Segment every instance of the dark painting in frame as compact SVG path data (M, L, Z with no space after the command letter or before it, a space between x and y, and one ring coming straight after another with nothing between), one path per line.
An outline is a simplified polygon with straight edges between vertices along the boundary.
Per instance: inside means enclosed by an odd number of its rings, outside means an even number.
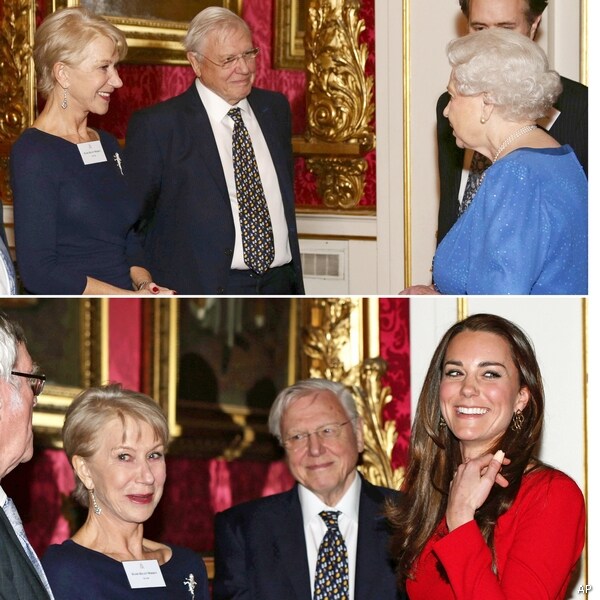
M208 6L223 6L241 15L242 0L222 0L218 2L211 0L180 0L176 2L165 2L157 0L52 0L52 10L68 6L84 6L105 17L125 33L129 49L124 62L138 64L159 64L188 65L182 41L190 21L198 13Z
M219 457L229 459L243 457L264 460L279 458L280 451L268 431L267 422L270 405L277 392L296 380L298 375L299 357L298 304L295 299L276 298L260 299L181 299L144 301L144 338L151 342L145 369L144 390L157 400L167 415L174 440L170 452L207 458Z
M276 0L276 24L274 34L274 63L276 68L285 69L294 69L303 70L305 66L305 59L304 40L307 24L309 0Z
M21 325L25 333L29 353L47 378L43 393L39 398L33 414L33 423L37 445L57 447L61 445L61 431L66 410L74 398L82 389L105 382L108 377L108 299L52 298L32 298L0 299L0 310Z

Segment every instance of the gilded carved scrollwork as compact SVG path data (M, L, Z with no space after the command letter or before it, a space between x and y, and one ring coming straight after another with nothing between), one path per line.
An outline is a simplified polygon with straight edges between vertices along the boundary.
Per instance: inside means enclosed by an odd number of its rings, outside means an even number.
M308 161L307 166L318 178L318 192L329 208L352 208L358 204L363 194L366 163L362 157L375 146L375 134L371 124L374 113L373 90L373 77L365 75L365 66L368 54L367 45L359 43L359 37L365 26L363 20L357 17L361 4L360 0L311 0L305 42L307 81L307 129L304 138L319 156Z
M386 364L381 358L367 358L358 364L346 365L342 355L351 338L351 322L352 312L360 309L361 300L341 298L337 299L314 299L309 302L309 313L305 320L303 332L303 351L309 359L309 373L311 377L320 377L340 382L351 388L355 396L359 412L364 422L365 449L362 455L362 463L359 468L366 478L372 483L398 489L404 475L404 469L393 469L391 465L391 456L397 437L395 422L384 420L383 409L392 399L389 388L382 386L382 378L385 374Z
M0 145L2 146L0 154L0 197L5 201L11 198L8 176L8 145L17 138L23 129L29 125L32 119L34 102L33 96L32 45L34 10L35 3L31 0L4 0L2 21L0 25Z
M317 176L317 190L325 206L332 208L339 208L348 209L354 207L363 195L365 180L365 174L368 168L366 160L359 158L354 159L334 158L309 158L306 162L308 169Z

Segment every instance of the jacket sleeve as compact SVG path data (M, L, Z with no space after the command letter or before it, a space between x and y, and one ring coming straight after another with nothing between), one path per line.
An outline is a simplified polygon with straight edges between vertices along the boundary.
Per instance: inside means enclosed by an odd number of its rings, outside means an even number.
M559 598L581 553L584 541L585 513L584 499L577 485L562 473L535 484L523 500L509 509L518 512L510 527L514 530L510 547L496 548L498 559L505 562L499 576L492 571L492 556L475 521L471 521L456 529L435 543L433 550L445 569L456 598L463 600L536 600L544 598ZM503 527L501 516L496 529Z
M215 516L215 576L213 586L213 600L252 600L245 559L245 545L244 538L239 529L232 522L228 514L220 513Z

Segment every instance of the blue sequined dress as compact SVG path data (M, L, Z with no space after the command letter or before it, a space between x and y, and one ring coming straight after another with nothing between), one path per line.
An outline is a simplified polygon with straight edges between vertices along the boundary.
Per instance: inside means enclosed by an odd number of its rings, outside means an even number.
M441 293L457 295L470 294L553 294L586 295L588 285L588 192L587 179L572 149L568 145L557 148L534 149L528 148L517 149L489 167L482 184L472 202L441 242L435 254L433 276L436 287Z

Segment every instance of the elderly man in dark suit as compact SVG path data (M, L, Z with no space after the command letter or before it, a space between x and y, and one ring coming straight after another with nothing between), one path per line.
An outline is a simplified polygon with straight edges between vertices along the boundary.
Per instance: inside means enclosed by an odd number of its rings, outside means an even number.
M32 411L42 390L45 377L34 372L34 365L26 347L24 334L20 327L0 313L0 480L21 463L31 459L33 452ZM0 485L0 600L48 600L53 598L48 582L38 558L28 541L15 505Z
M320 379L312 379L295 384L278 395L270 411L269 428L285 447L289 468L298 483L289 491L245 503L218 514L215 521L215 566L214 599L277 600L320 600L336 598L347 600L396 600L406 596L397 590L394 572L387 551L389 532L383 513L384 502L397 494L392 490L372 485L358 474L356 468L358 457L364 446L361 419L358 415L352 394L343 385Z
M282 94L253 87L258 52L247 24L233 12L221 7L209 7L200 12L191 22L184 42L188 59L197 77L191 87L181 95L134 114L127 130L125 167L132 192L143 208L140 230L145 232L145 255L154 277L181 294L206 295L226 294L233 295L252 294L287 295L304 293L294 206L291 113L288 101Z
M438 245L473 197L482 172L488 164L481 155L473 157L473 151L458 147L448 119L442 114L450 98L446 91L439 99L436 108L437 116L438 161L440 182L440 199L437 238ZM561 76L563 90L549 117L538 124L546 129L561 144L570 144L587 175L588 149L588 91L586 86ZM470 31L500 27L516 30L534 40L548 0L459 0L461 9L468 21Z

